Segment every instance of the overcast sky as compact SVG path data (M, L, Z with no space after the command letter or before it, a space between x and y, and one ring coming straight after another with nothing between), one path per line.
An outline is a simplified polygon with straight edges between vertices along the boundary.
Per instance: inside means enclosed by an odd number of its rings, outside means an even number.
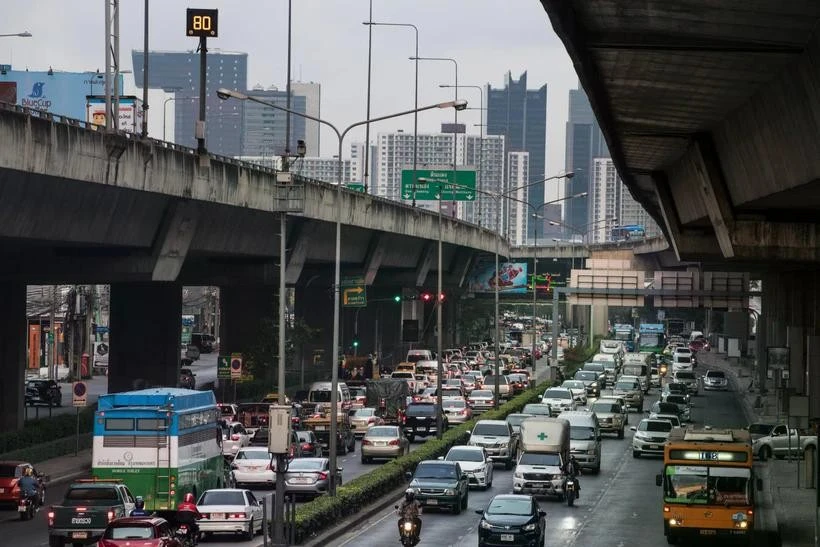
M460 84L502 86L507 70L517 79L526 69L530 89L548 83L547 173L552 175L564 169L564 138L569 89L578 86L574 69L539 0L373 0L373 21L412 23L419 27L419 56L455 58L458 62ZM293 1L292 79L322 84L321 117L340 127L366 118L368 27L362 25L368 18L370 0L297 0ZM249 84L275 85L284 90L286 78L287 44L287 0L199 0L189 3L170 0L150 0L150 50L195 50L198 39L185 37L185 7L219 8L219 38L209 40L209 48L249 53ZM12 63L16 69L78 71L104 69L104 0L4 0L0 34L29 30L33 38L0 38L0 63ZM408 28L373 27L371 115L375 116L412 108L414 65L409 59L414 49L413 30ZM143 1L121 0L121 69L132 70L130 50L143 48ZM453 99L453 89L440 89L438 84L453 84L453 63L421 62L419 74L419 105ZM419 115L420 132L438 132L441 122L452 120L452 113L435 110ZM152 136L162 137L161 91L151 92L149 126ZM412 131L412 115L371 126L371 133L401 129ZM471 133L479 133L480 110L460 115ZM322 155L329 156L335 153L335 137L322 132ZM460 95L478 107L478 90L462 89ZM132 75L126 74L126 91L134 92ZM349 141L364 140L364 130L352 134Z

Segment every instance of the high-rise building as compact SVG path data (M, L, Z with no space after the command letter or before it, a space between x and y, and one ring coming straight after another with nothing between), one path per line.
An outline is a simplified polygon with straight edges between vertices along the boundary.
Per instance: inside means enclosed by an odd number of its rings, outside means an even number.
M471 166L476 168L476 184L487 191L501 192L504 172L504 137L499 135L485 136L482 150L480 137L459 132L444 132L435 134L418 134L418 170L453 166L454 138L455 144L456 167ZM395 200L403 199L401 192L402 170L413 169L414 149L414 135L400 130L394 133L381 133L377 135L376 165L374 186L376 195ZM497 205L493 199L478 194L475 202L457 202L455 209L459 218L493 228L497 226ZM445 198L442 202L443 209L448 215L453 213L452 202ZM435 202L416 202L420 208L432 209L438 206ZM480 152L482 169L478 170ZM412 198L403 200L410 204Z
M222 101L215 95L218 88L245 90L247 85L247 53L211 52L207 56L207 73L205 95L206 117L206 147L211 153L228 156L243 155L243 101L232 100ZM167 102L173 103L174 125L174 143L194 148L198 145L195 136L196 123L199 118L199 88L200 66L199 53L192 51L179 52L163 51L149 51L149 88L173 92L176 100ZM132 56L136 86L142 88L144 84L143 71L143 52L134 50ZM164 102L163 108L170 107Z
M512 190L507 196L512 199L505 200L508 204L508 217L506 235L513 245L524 245L527 240L527 226L534 223L527 222L530 209L526 203L527 191L526 185L529 179L529 152L514 151L508 153L507 182Z
M593 158L593 175L589 198L590 204L591 219L587 231L589 241L595 243L611 241L613 228L617 226L642 226L646 237L652 237L660 235L661 231L654 220L632 196L628 189L619 176L611 158Z
M321 118L321 84L313 82L307 82L291 81L291 91L294 97L304 97L305 101L305 106L304 113L317 118ZM307 154L313 157L317 157L321 154L320 147L320 124L317 122L303 119L305 124L304 139L307 149Z
M573 231L582 231L593 219L591 213L591 184L594 158L605 158L610 156L607 146L586 94L580 87L569 91L569 110L566 128L566 145L565 170L575 175L565 183L565 195L569 196L585 192L589 193L588 197L569 199L563 202L564 215L563 223L567 225L566 235L571 236Z
M512 79L511 73L507 72L504 88L494 89L488 85L487 96L487 135L504 135L507 152L525 151L529 153L529 179L524 184L544 179L546 160L547 84L537 89L527 89L527 72L523 73L517 81ZM545 188L543 182L527 188L526 201L535 208L545 203ZM527 222L527 238L534 238L535 225ZM515 185L508 185L509 189Z
M243 144L242 151L243 156L261 156L284 155L286 138L287 122L287 113L253 101L244 101L243 130ZM287 92L278 90L274 85L266 89L256 85L253 90L247 91L248 95L274 104L283 108L287 107ZM302 117L291 114L291 133L290 150L291 154L295 154L298 140L305 140L306 120ZM292 92L291 103L291 110L302 113L306 113L306 98Z
M363 142L355 142L351 144L351 173L352 181L363 184L365 179L364 173L365 159L365 146ZM368 177L372 188L368 188L368 193L376 193L375 190L378 180L376 167L377 163L377 153L378 147L371 144L368 159L370 166L368 173Z

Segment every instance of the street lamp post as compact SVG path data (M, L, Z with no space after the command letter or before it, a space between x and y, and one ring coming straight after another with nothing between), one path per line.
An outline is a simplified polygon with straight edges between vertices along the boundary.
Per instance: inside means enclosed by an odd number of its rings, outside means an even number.
M416 112L437 109L453 108L461 110L467 106L466 101L450 101L399 112L354 123L341 130L331 123L320 118L294 111L285 108L238 91L221 88L216 92L220 99L226 100L230 98L241 100L248 100L323 124L336 134L338 141L338 166L336 200L335 268L334 279L334 310L332 360L330 435L329 443L330 473L329 494L335 496L336 489L337 449L338 414L338 378L339 366L338 359L340 308L340 274L341 252L341 223L342 215L341 204L343 181L343 161L342 157L344 137L353 129L369 123L395 118Z
M166 142L166 130L167 104L172 101L181 100L193 100L196 98L190 97L169 97L164 100L163 107L163 136L162 140Z
M415 44L415 51L414 55L415 61L415 75L414 108L418 110L418 70L419 66L418 47L418 29L416 25L408 23L376 22L372 21L372 3L371 6L371 20L367 22L363 22L364 25L373 26L386 26L411 28L414 30ZM414 145L413 168L413 186L412 207L416 206L415 192L417 184L418 138L418 111L414 111ZM369 151L369 141L366 145L365 155L366 171L369 167L368 163ZM369 75L370 69L368 66L368 105L370 98L370 79ZM371 44L369 42L369 48L368 59L370 59L370 48Z
M0 37L32 37L33 35L28 31L18 33L0 34Z
M480 132L479 157L478 161L479 165L478 184L478 188L484 189L483 180L483 158L484 136L484 128L485 126L483 113L484 107L484 100L483 87L475 85L458 85L456 82L456 85L439 85L440 88L469 88L479 90L481 105L479 108L481 115ZM481 201L479 201L479 212L476 216L478 219L477 225L481 226L480 214L481 206L480 208ZM465 143L465 155L466 153L466 141Z

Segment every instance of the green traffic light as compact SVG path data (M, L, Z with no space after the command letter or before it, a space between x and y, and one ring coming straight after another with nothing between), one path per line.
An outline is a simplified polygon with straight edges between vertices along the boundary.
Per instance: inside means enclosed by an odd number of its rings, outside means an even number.
M353 346L356 347L358 347L359 343L358 340L354 340L353 342Z
M399 295L397 295L393 297L393 300L397 303L399 303L401 300L401 296Z

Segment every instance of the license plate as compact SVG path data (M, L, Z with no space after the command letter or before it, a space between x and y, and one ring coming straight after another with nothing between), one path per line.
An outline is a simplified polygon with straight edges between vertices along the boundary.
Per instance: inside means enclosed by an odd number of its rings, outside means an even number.
M507 541L511 542L514 541L514 535L510 534L501 534L500 537L501 541Z
M374 446L382 446L382 447L387 445L387 443L383 441L376 441L375 443L374 441Z
M425 501L427 505L438 505L438 500L434 499L429 499Z
M327 427L325 426L315 426L314 430L315 429L317 431L323 431L327 430Z
M258 471L262 469L262 467L260 466L250 466L246 469L249 471Z
M700 531L700 535L715 535L717 534L716 530L705 529L701 529Z
M18 508L18 512L26 512L27 508L26 505L19 505Z
M647 448L652 449L659 449L659 445L651 444L647 446L649 447Z
M297 478L299 477L291 479L291 482L295 484L305 484L310 483L310 479L308 478Z
M225 514L223 513L212 513L210 518L216 520L222 520L225 518Z
M89 536L89 532L72 532L71 536L73 540L74 539L87 539Z

